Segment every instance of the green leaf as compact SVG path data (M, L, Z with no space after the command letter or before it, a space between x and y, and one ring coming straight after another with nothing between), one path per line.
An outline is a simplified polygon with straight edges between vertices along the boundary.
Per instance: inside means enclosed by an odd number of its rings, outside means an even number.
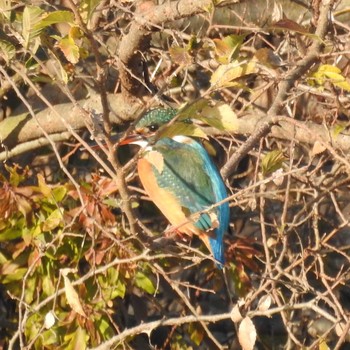
M51 198L51 188L48 184L47 186L45 179L42 174L38 174L37 176L38 184L39 189L42 194L47 198Z
M235 61L231 63L226 65L220 65L212 75L211 80L211 86L217 89L220 88L231 87L236 86L239 84L233 80L235 80L250 74L258 72L257 71L256 63L254 61L244 62Z
M0 40L0 56L4 59L7 64L15 57L16 51L15 46L13 45L9 42L4 40Z
M68 346L64 349L71 350L84 350L88 347L87 346L88 335L87 335L85 330L78 326L74 333L73 334L69 334L65 336L65 339L70 339Z
M60 186L53 188L51 194L53 199L55 203L61 202L65 197L67 193L67 188L64 186Z
M53 211L45 221L43 224L42 229L43 232L48 232L53 230L59 226L63 221L62 209L57 209Z
M88 23L91 17L94 12L95 8L97 7L101 0L82 0L80 3L80 13L85 23Z
M138 271L136 274L135 278L135 282L138 287L143 290L150 294L154 294L156 289L155 288L150 278L146 276L143 272Z
M347 128L347 123L337 123L337 125L336 123L332 129L332 133L334 137L336 137Z
M203 328L199 325L195 323L191 323L189 326L189 331L191 340L198 346L201 344L204 337L204 332Z
M24 113L10 118L6 118L6 126L2 126L0 130L0 138L5 145L6 138L10 135L15 132L16 129L20 128L21 124L21 123L25 124L25 121L31 119L31 118L28 113Z
M113 287L110 297L111 301L112 300L118 297L119 297L123 299L125 297L126 289L126 284L124 283L119 279Z
M55 11L47 14L35 25L35 30L42 30L42 29L54 24L61 23L66 23L73 24L74 22L74 16L72 12L68 11Z
M96 320L96 327L99 332L103 337L105 339L107 339L113 336L113 333L112 328L108 319L107 316L103 316Z
M199 116L205 107L209 106L209 102L207 99L201 98L194 102L189 104L185 104L184 106L179 109L177 116L177 121L184 121L188 120L195 119L198 114Z
M38 28L36 27L41 20L44 12L42 9L36 6L26 6L24 9L23 13L22 26L22 35L24 39L25 43L25 48L28 48L30 42L32 42L35 38L39 36L42 30L42 28Z
M26 268L16 268L14 272L10 274L3 274L3 276L1 276L1 283L3 284L7 284L13 282L21 281L26 273L28 269Z
M10 176L10 177L9 181L12 186L17 187L21 182L25 180L25 176L18 171L18 166L13 166L13 167L5 165L5 167L8 172Z
M286 159L283 155L283 152L279 150L274 150L270 152L269 152L263 157L261 165L263 175L265 176L281 168L283 163Z
M0 232L0 242L5 242L18 238L22 236L22 230L17 228L11 227L10 227L5 230Z

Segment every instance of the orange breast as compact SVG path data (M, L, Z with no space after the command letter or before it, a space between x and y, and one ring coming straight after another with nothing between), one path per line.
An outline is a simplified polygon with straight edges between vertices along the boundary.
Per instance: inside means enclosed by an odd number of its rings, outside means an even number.
M138 160L138 172L140 180L145 190L150 198L156 205L158 207L174 228L181 232L191 236L196 233L201 238L211 252L209 238L207 234L196 227L186 216L181 206L175 196L175 195L163 188L159 187L150 162L143 158Z

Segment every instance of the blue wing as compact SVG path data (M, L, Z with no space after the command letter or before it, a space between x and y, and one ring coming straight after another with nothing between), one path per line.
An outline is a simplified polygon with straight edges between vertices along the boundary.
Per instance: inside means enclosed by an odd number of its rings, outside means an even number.
M192 214L206 209L226 198L227 194L225 186L220 174L206 151L201 144L192 139L188 139L186 143L181 143L168 138L163 138L157 142L153 148L161 153L164 158L164 167L162 173L154 169L159 186L168 190L174 194L182 206ZM224 258L223 237L228 227L229 221L229 206L227 202L216 207L212 210L216 215L219 226L214 229L214 234L209 236L209 241L214 258L222 264L224 263ZM196 227L204 231L208 231L215 226L209 213L202 213L194 223Z

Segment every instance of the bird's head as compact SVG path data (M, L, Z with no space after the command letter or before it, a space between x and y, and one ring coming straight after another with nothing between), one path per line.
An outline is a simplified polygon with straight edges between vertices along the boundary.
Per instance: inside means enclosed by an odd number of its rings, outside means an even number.
M121 145L130 144L136 144L144 146L152 142L158 130L163 126L170 122L174 118L177 113L177 110L170 108L165 109L163 108L155 108L145 113L141 118L135 125L134 132L126 137L123 141L120 142Z

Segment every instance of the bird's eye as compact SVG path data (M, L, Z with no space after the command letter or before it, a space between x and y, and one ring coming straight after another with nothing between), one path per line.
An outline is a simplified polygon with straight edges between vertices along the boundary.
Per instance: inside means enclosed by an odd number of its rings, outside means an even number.
M159 126L156 124L151 124L149 127L149 131L154 132L158 130Z

